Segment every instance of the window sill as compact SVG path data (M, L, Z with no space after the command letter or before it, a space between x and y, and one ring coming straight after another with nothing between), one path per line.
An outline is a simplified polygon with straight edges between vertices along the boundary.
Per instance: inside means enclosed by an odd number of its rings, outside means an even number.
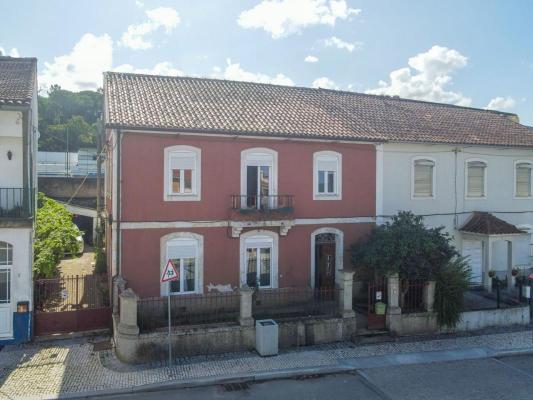
M165 194L164 197L164 201L200 201L202 197L198 194Z
M313 200L342 200L342 196L337 194L317 194L315 193L313 197Z
M412 195L411 198L413 200L432 200L436 199L436 196L416 196Z
M471 200L469 201L476 200L486 200L487 198L487 196L477 197L471 197L467 196L466 195L465 200Z

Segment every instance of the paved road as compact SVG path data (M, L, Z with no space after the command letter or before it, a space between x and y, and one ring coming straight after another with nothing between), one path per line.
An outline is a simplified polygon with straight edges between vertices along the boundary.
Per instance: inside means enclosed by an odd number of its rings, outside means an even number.
M332 399L339 400L351 399L380 400L426 399L439 400L467 399L472 400L488 400L492 399L507 400L533 399L533 355L425 364L368 369L348 374L342 374L319 377L305 377L301 379L288 379L241 385L233 384L198 388L114 396L105 398L114 400L133 399L153 400L160 399L184 399L189 400L212 399L235 399L316 400Z

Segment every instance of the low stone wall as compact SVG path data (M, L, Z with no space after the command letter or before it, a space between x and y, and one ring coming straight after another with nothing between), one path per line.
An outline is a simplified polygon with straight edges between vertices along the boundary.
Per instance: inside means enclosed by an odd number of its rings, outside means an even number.
M174 329L171 336L172 344L172 353L175 357L233 352L251 350L255 349L255 326L246 327L235 324L219 324L207 326L190 326ZM352 339L356 329L355 318L318 318L316 319L285 321L279 322L279 348L285 348L335 342ZM167 356L168 336L166 331L161 330L157 332L139 334L133 345L135 349L129 348L128 352L134 356L121 357L120 347L117 343L117 355L125 361L139 363L154 362L164 360ZM115 340L120 342L122 338L115 336Z

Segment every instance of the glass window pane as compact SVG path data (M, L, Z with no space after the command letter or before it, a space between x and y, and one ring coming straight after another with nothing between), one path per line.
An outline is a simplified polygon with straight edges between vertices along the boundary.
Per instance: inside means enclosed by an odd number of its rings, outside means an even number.
M5 242L0 242L0 265L10 265L12 264L12 260L13 254L12 256L13 247L9 244Z
M321 193L325 193L325 171L318 171L318 192Z
M0 270L0 303L9 303L10 301L10 271L8 270Z
M258 202L257 201L258 189L257 185L258 185L258 166L247 166L247 197L246 204L248 208L253 208L257 207Z
M187 193L192 193L192 170L190 169L185 169L184 172L184 192Z
M271 282L270 283L271 275L271 248L260 248L260 286L270 286Z
M270 194L269 191L269 185L270 167L268 166L261 166L260 169L260 194L263 196L267 196Z
M334 185L335 183L335 174L333 171L329 171L328 174L328 183L327 192L330 193L335 193Z
M170 291L173 293L179 293L180 291L180 281L181 277L180 275L180 279L173 281L170 282ZM172 262L178 271L179 271L180 267L180 259L171 259Z
M181 192L180 187L180 180L181 170L179 169L173 169L172 172L172 192L175 193L179 193Z
M249 287L253 287L257 286L257 248L250 248L246 250L247 254L246 255L247 259L246 266L247 264L246 271L246 282Z
M467 193L469 197L482 197L485 195L484 188L484 178L485 168L478 166L468 166L468 175L467 179L468 189Z
M414 195L417 197L431 197L433 194L433 166L425 162L424 164L422 161L415 164L414 173Z
M184 258L183 261L183 275L182 279L184 280L184 292L190 292L195 291L195 258Z

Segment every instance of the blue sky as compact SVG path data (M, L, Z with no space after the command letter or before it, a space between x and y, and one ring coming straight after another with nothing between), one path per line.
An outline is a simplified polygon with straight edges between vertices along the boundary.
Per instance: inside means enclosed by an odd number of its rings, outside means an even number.
M533 125L533 4L530 0L409 1L303 0L142 0L84 1L38 0L0 3L0 15L10 15L0 23L0 47L5 54L38 57L40 85L44 88L55 82L70 90L101 87L102 71L109 70L215 77L386 94L483 108L488 107L518 113L523 123Z

